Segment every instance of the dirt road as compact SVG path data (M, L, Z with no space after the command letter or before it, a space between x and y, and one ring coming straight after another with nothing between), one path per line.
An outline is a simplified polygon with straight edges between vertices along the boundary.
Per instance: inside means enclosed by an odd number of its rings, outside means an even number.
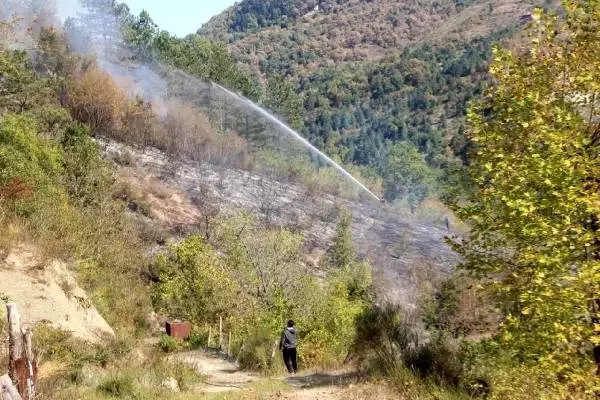
M204 393L209 394L239 391L239 395L234 398L249 399L254 399L256 394L256 387L260 386L261 382L276 381L283 383L283 389L276 388L271 391L267 388L260 398L288 400L362 400L387 399L381 388L359 382L356 373L350 370L321 372L317 371L305 371L295 375L284 375L268 379L256 374L239 370L235 364L214 353L197 350L182 353L172 356L173 361L183 362L192 366L205 377L205 383L200 390ZM243 395L248 391L248 396Z

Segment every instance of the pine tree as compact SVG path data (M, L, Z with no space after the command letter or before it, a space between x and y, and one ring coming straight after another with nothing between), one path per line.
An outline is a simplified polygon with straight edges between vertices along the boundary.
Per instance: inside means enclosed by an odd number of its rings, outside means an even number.
M352 216L347 210L342 210L340 214L340 219L337 228L335 241L331 251L331 264L336 268L342 269L350 266L355 261L356 255L355 248L352 240L351 231Z

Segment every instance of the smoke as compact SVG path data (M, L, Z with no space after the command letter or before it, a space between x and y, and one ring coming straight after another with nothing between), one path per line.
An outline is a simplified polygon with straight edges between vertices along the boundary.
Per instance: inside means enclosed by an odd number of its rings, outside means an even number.
M31 0L26 2L19 0L0 0L0 47L23 50L33 50L35 42L34 38L44 27L53 26L59 24L56 8L56 3L51 0Z
M80 4L78 0L58 0L56 5L57 11L57 16L63 24L68 18L75 18L81 12L81 8Z
M344 193L356 195L361 184L347 172L340 168L327 168L333 161L310 145L306 147L305 140L296 140L283 125L271 118L265 118L266 111L249 106L246 102L208 82L199 79L177 69L154 61L149 64L140 63L136 49L122 39L123 20L131 18L127 6L121 5L116 13L111 0L93 0L94 8L85 7L76 0L60 0L56 1L32 0L31 4L38 2L37 10L26 11L14 7L22 2L11 0L1 0L5 10L17 15L25 13L44 15L47 20L44 24L61 23L73 52L95 59L97 66L110 76L132 99L141 99L150 104L160 120L167 121L178 103L185 109L190 120L196 120L188 110L194 110L212 122L214 138L203 137L192 139L189 132L182 133L181 138L172 138L173 142L180 140L179 148L182 154L190 155L190 148L186 143L192 142L200 153L208 153L203 146L218 146L223 159L229 159L230 155L223 147L227 141L233 142L231 154L240 154L238 150L240 140L232 138L232 132L248 143L250 156L252 157L251 168L258 169L276 179L303 176L307 184L321 188L329 184L338 187L344 186ZM232 164L238 166L249 164L238 160ZM218 162L213 156L203 158ZM179 124L193 130L193 126ZM342 180L336 171L341 171Z

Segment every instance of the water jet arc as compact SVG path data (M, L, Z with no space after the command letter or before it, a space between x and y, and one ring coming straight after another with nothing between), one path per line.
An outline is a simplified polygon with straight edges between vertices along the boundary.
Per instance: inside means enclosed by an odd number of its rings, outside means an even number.
M312 151L324 159L329 165L333 167L344 176L349 179L376 200L379 201L381 200L371 191L347 171L341 166L321 151L314 146L297 132L267 111L250 100L227 89L213 82L212 84L230 96L249 105L253 109L278 126L295 139L300 142Z

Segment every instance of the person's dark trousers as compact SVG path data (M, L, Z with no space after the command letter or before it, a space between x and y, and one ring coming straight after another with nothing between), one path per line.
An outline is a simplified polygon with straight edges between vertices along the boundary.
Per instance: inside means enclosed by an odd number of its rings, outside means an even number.
M285 347L283 350L283 359L289 373L295 373L297 370L297 353L296 348L286 349Z

